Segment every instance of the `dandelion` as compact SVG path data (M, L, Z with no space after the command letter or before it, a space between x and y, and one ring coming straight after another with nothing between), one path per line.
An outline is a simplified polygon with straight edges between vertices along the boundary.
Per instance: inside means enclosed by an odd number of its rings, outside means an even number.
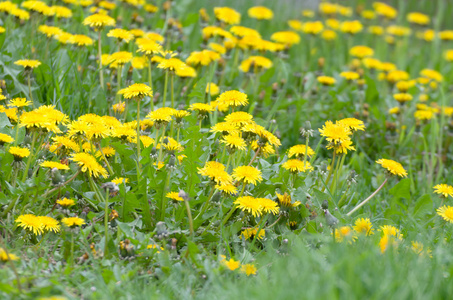
M136 83L132 85L119 91L118 94L123 95L125 99L132 99L132 98L140 100L144 98L146 96L152 97L153 93L152 89L148 86L146 84L140 83Z
M29 70L32 69L36 68L41 65L41 62L37 60L33 60L25 59L23 60L19 60L13 63L15 64L23 67L27 70L28 68Z
M248 13L249 17L254 18L260 20L269 20L273 18L273 11L266 7L262 6L256 6L248 9Z
M449 197L447 196L453 197L453 186L446 184L439 184L433 187L436 194L439 194L446 198Z
M285 192L283 195L276 193L277 198L280 204L283 206L294 208L300 205L301 205L301 203L300 201L296 201L293 203L290 195Z
M111 29L107 34L108 37L113 37L118 39L118 42L122 42L123 41L127 43L129 43L133 38L134 40L134 35L130 32L127 30L119 28L115 28L117 29Z
M353 228L357 233L362 233L368 235L374 234L373 233L372 224L369 218L360 218L355 221Z
M171 199L173 200L180 201L184 201L184 199L183 198L179 196L179 192L170 192L166 194L166 197Z
M72 155L70 159L78 164L83 172L87 172L90 176L96 177L103 176L101 177L106 177L108 176L108 172L96 161L95 157L87 153L77 153Z
M261 182L262 180L262 174L260 170L252 166L240 166L236 168L235 168L233 172L233 178L239 181L243 181L245 184L250 183L256 185L257 182Z
M359 79L360 75L356 72L348 71L344 71L346 72L341 72L340 75L341 77L345 78L345 79L350 81Z
M75 201L71 199L63 198L61 199L59 199L55 202L62 207L67 208L71 206L75 205Z
M271 213L275 215L279 213L279 208L277 203L270 199L264 198L257 198L256 200L258 201L262 208L262 211L265 213Z
M52 169L55 168L59 170L69 170L69 167L66 165L58 162L50 161L45 161L40 164L41 167L48 168Z
M228 268L229 270L233 271L239 268L240 266L240 262L235 260L231 258L228 262L226 259L224 259L222 260L222 264Z
M53 231L51 232L58 233L60 230L60 226L58 221L51 217L45 216L40 216L39 218L41 222L43 227L43 231L49 231L47 232Z
M8 152L13 155L15 160L18 161L22 160L24 158L29 157L30 153L30 150L27 148L23 148L15 146L9 148Z
M0 145L4 145L6 143L10 143L14 142L14 138L13 138L10 136L6 134L0 133Z
M35 235L39 235L43 233L44 231L44 226L40 218L41 217L36 216L32 214L24 214L26 215L21 215L14 221L19 224L17 225L20 227L34 234Z
M218 20L230 25L238 24L240 23L241 15L240 13L233 9L228 7L215 7L214 9L214 13L216 17Z
M338 123L342 124L347 127L353 132L359 130L363 131L365 130L365 126L363 122L363 121L353 118L347 118L345 119L339 120Z
M301 172L312 171L315 169L311 166L310 162L306 161L305 162L297 159L290 159L283 163L282 166L283 168L295 174Z
M318 82L325 86L329 86L334 85L336 81L333 77L325 76L318 76L317 79Z
M88 25L96 30L100 30L104 28L106 26L115 26L116 22L112 17L106 15L100 14L93 14L93 15L86 17L83 22L84 25Z
M245 273L248 276L252 275L256 275L257 271L257 268L252 264L246 264L241 266L241 272Z
M232 151L237 150L245 150L246 148L246 143L244 139L240 136L237 134L228 134L223 137L220 142L226 144Z
M407 177L407 173L406 171L401 164L395 161L387 159L380 159L377 161L375 161L379 164L389 172L394 175L397 175L401 177Z
M336 230L334 231L334 235L335 241L340 242L341 242L346 239L347 241L351 242L355 240L357 238L354 233L353 229L349 226L343 226Z
M16 261L20 258L14 254L8 253L2 248L0 248L0 262Z
M29 106L33 103L30 101L29 101L25 98L15 98L11 100L10 100L8 104L8 107L13 107L20 108Z
M84 219L77 217L69 217L67 218L63 218L61 221L62 223L68 227L72 228L86 224Z
M261 215L263 208L259 200L251 196L243 196L238 198L233 202L235 203L238 208L245 212L247 212L251 214L255 217L259 217Z
M444 206L441 207L437 209L437 214L442 217L445 221L452 223L453 223L453 207L444 205Z
M252 228L247 228L242 231L241 232L241 236L246 240L250 239L254 239L256 235L256 239L261 240L265 237L265 230L263 229L259 230L259 234L258 232L258 228L256 227Z
M288 157L290 158L294 156L298 159L303 158L306 154L308 157L312 157L315 153L312 149L311 147L301 144L302 145L296 145L291 147L288 151Z

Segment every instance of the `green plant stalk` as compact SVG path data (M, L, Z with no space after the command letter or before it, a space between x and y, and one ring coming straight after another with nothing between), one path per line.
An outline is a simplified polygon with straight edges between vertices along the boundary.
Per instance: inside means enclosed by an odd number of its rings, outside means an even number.
M306 136L306 140L305 147L306 147L304 156L303 165L305 168L307 159L308 152L309 136L308 132Z
M172 72L170 81L171 97L171 108L174 108L174 76L175 76ZM173 119L172 118L170 129L170 136L173 137L174 127L174 123L175 123Z
M18 114L18 117L16 125L15 135L14 146L17 146L18 142L19 132L20 116L20 114Z
M193 221L190 207L188 199L184 199L184 201L188 217L189 225L190 234L193 239L194 233Z
M336 153L334 149L333 156L329 170L329 171L326 181L326 186L327 186L328 183L331 177L334 167L335 160L336 158ZM326 187L325 187L325 185L322 190L322 192L324 192Z
M136 98L137 104L137 131L136 129L137 137L137 141L136 139L137 147L137 182L138 184L140 180L141 166L141 161L140 163L141 157L141 151L140 132L140 99Z
M34 104L31 88L31 70L28 74L28 81L27 79L28 84L29 96L30 100L32 103L32 107L35 108L35 102Z
M236 210L237 208L237 206L233 206L225 217L222 221L221 225L224 226L226 223Z
M104 222L105 236L104 255L105 258L108 253L108 216L109 218L108 210L108 206L109 194L110 192L108 187L106 190L105 202L104 213Z
M79 169L72 177L62 184L62 186L66 186L68 184L72 181L80 174L81 170ZM43 198L44 198L48 195L58 190L59 189L61 188L59 187L55 187L54 189L50 190L47 192L43 194Z
M345 158L346 154L342 154L341 157L337 162L334 175L333 178L330 188L330 189L332 192L332 194L334 194L337 187L338 179L338 177L344 163Z
M27 161L25 169L23 174L22 181L23 182L25 181L28 175L28 169L29 169L32 158L34 155L33 156L34 147L36 142L37 136L36 132L33 132L32 137L32 142L30 152L31 152L27 159Z
M152 77L152 66L151 57L149 58L148 71L148 78L149 84L151 88L151 90L153 90ZM154 96L151 96L150 100L151 108L151 112L154 111Z
M203 206L201 210L195 218L195 221L198 217L202 216L209 206L210 201L215 191L215 188L213 187L212 186L210 194L208 196L206 201Z
M164 90L163 98L163 102L162 107L166 107L166 100L168 85L168 80L169 70L167 69L165 73Z
M102 64L102 54L101 37L101 30L99 30L98 33L98 50L99 62L99 66L100 82L102 90L104 90L104 80Z
M374 197L384 186L388 180L388 178L386 178L383 183L382 183L380 187L367 198L364 200L353 209L345 215L349 216L353 214L353 213L359 209Z
M119 93L117 93L121 90L122 80L122 67L119 63L117 70L117 85L118 83L117 90L116 99L116 103L119 103L120 101L120 97L121 97ZM127 117L127 113L125 113L125 120Z

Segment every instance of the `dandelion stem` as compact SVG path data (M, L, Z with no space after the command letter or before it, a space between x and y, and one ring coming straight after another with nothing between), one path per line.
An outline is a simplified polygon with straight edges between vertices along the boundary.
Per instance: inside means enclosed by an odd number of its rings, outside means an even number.
M99 63L99 67L100 81L101 87L104 91L104 79L102 65L102 55L101 38L101 30L99 30L98 33L98 49Z
M367 198L364 200L348 213L345 215L349 216L359 209L375 196L384 186L388 180L388 178L386 178L379 188L374 192Z
M33 132L32 137L31 152L27 159L26 167L25 168L22 179L23 183L26 179L28 174L28 170L30 166L31 160L34 155L33 156L34 151L34 147L36 142L37 136L36 132Z
M28 81L27 79L28 83L29 95L30 100L32 103L33 108L35 108L35 102L34 104L31 88L31 72L29 72L28 77Z
M149 85L151 88L151 90L153 90L152 77L152 63L151 58L150 56L148 67L148 77ZM151 107L151 111L154 111L154 99L152 95L150 101Z
M68 184L72 181L80 174L81 170L79 169L72 177L62 184L62 186L66 186ZM44 198L48 195L56 191L61 187L59 186L60 187L55 187L55 188L45 193L42 197L44 197Z
M162 106L165 107L166 105L167 88L168 86L168 77L169 71L167 68L165 75L164 87L163 102Z
M190 234L193 239L194 232L193 223L193 221L191 211L188 199L184 199L184 201L188 217L189 225Z
M258 155L261 149L261 147L258 147L257 151L255 152L254 156L248 165L249 166L251 166L253 162L254 162Z
M105 237L104 253L104 257L107 255L108 251L108 208L109 192L110 194L109 188L106 189L105 204L104 219Z
M137 145L137 183L139 183L141 170L141 162L140 164L141 156L141 152L140 133L140 99L136 99L137 103L137 141L136 139Z

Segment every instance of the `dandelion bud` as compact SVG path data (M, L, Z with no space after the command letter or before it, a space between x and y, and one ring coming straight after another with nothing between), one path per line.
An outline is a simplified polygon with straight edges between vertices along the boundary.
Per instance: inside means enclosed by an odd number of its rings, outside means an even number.
M262 90L259 95L259 99L262 100L263 100L266 94L266 91L264 90Z
M219 202L221 194L220 192L216 191L213 195L211 201L214 202Z
M323 210L327 210L328 209L328 205L329 205L327 200L324 200L321 207L322 207Z
M160 240L167 237L168 235L167 227L166 226L165 222L164 222L161 221L156 224L156 238Z
M329 210L325 209L327 210L324 210L325 215L328 226L333 227L335 227L338 223L338 219L329 212Z
M190 200L189 199L189 196L188 195L184 190L180 190L178 194L178 196L182 198L186 201Z
M176 160L174 155L172 155L174 154L170 155L170 158L168 164L166 165L168 169L169 168L175 168Z
M114 194L118 192L119 190L119 188L117 184L113 182L106 182L101 185L101 188L105 190L106 192L107 190L112 194Z
M51 173L52 184L56 186L62 185L64 182L64 177L62 176L57 168L52 168Z
M150 156L152 157L156 157L157 155L157 151L156 147L154 147L151 149Z

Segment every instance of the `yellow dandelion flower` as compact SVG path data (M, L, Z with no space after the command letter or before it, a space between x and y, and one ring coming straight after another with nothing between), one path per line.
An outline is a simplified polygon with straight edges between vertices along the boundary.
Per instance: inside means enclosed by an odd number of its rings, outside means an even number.
M59 205L65 208L67 208L71 206L75 205L75 201L71 199L63 198L61 199L59 199L55 202Z
M243 181L245 184L250 183L256 185L257 181L258 183L262 181L262 174L260 170L252 166L239 166L234 169L233 174L233 178L239 181Z
M259 217L261 214L263 209L259 200L251 196L241 196L243 197L239 197L235 202L234 200L234 204L236 204L238 208L245 212L247 212L251 214L255 217Z
M69 167L66 165L58 162L50 161L45 161L40 164L41 167L48 168L52 169L55 168L59 170L69 170Z
M241 266L241 272L245 273L247 276L256 275L257 271L257 268L252 264L246 264Z
M83 22L84 25L87 25L98 30L101 29L106 26L115 26L116 22L113 18L106 15L100 14L93 14L93 15L86 17Z
M42 234L44 230L44 226L40 218L41 217L36 216L32 214L24 214L26 215L21 215L14 221L19 224L17 226L21 227L26 230L36 235L38 235Z
M171 199L174 200L179 201L183 201L185 200L181 197L180 197L178 192L170 192L166 194L166 197Z
M353 118L344 118L346 119L339 120L338 123L340 123L347 127L353 132L359 130L363 131L365 130L365 126L363 122L363 121Z
M15 160L23 160L21 159L28 157L30 154L30 150L27 148L23 148L14 146L9 148L8 152L14 156Z
M0 145L2 145L6 143L10 143L14 142L14 138L13 138L10 136L6 134L0 133Z
M80 226L86 224L84 219L77 217L67 217L69 218L64 218L60 221L68 227L73 227Z
M353 228L357 233L362 233L368 235L374 234L373 233L372 224L369 218L360 218L355 221Z
M391 174L397 175L401 177L407 177L407 173L406 171L401 164L395 161L387 159L380 159L377 161L375 161L379 164L384 168L388 170Z
M131 99L133 98L139 100L143 99L146 96L152 97L153 96L153 92L151 88L147 85L142 83L136 83L132 85L119 91L118 94L123 95L125 99Z
M15 107L19 108L29 106L33 103L25 98L15 98L11 100L10 100L7 106L10 107Z
M119 42L123 41L127 43L129 43L133 38L134 40L134 35L130 32L127 30L120 28L114 28L116 29L111 29L107 34L108 37L112 37L118 39Z
M303 158L306 154L308 157L312 157L315 153L312 149L311 147L301 144L302 145L296 145L292 147L288 150L288 157L290 158L294 156L299 159L299 158Z
M273 18L273 14L274 15L272 10L266 7L262 6L256 6L248 9L248 13L249 17L254 18L260 20L269 20Z
M328 86L334 85L336 82L335 78L328 76L318 76L317 79L317 81L323 85Z
M37 218L39 218L41 222L43 227L43 231L51 231L55 233L59 232L60 230L60 226L58 221L51 217L45 216L40 216Z
M308 161L304 162L298 159L289 159L289 160L282 164L282 167L287 170L288 170L293 173L305 172L308 171L310 172L314 170L314 169Z
M230 25L239 24L241 19L241 14L235 10L231 8L227 7L215 7L214 9L214 13L216 17L218 20Z
M453 197L453 186L446 184L439 184L433 187L436 194L439 194L446 198L449 196Z
M242 231L241 232L241 236L243 236L245 240L252 239L254 239L256 235L256 238L256 239L261 240L265 237L265 230L263 229L260 230L258 234L258 228L254 227L255 228L246 228Z
M14 254L8 253L2 248L0 248L0 262L16 261L20 258Z
M246 148L246 143L244 139L238 134L230 134L223 136L223 137L220 141L220 142L225 144L232 150L245 150Z
M95 157L87 153L76 153L71 156L70 160L71 160L75 162L81 167L82 172L88 172L90 176L97 177L101 176L106 177L108 176L108 172L96 161Z
M265 213L271 213L275 215L279 213L279 209L278 204L274 201L270 199L266 198L257 198L256 200L259 202L262 208L262 211Z

